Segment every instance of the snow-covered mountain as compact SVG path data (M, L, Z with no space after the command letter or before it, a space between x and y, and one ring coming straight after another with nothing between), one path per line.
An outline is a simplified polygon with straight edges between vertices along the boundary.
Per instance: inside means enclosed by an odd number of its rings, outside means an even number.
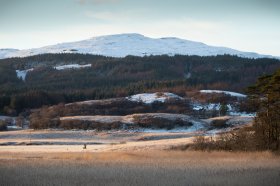
M0 49L0 59L7 58L12 56L16 54L15 53L19 51L20 50L14 49Z
M184 55L212 56L225 54L236 55L241 57L254 58L261 58L263 57L274 58L273 56L265 55L249 52L244 52L228 48L223 47L219 47L209 46L203 43L186 40L172 37L155 39L151 38L138 34L119 34L117 35L112 35L96 37L86 40L79 41L75 42L63 43L58 44L44 47L25 50L5 49L0 49L0 58L19 57L23 57L47 53L71 53L94 54L115 57L124 57L128 55L140 56L159 55L168 55L172 56L177 54Z

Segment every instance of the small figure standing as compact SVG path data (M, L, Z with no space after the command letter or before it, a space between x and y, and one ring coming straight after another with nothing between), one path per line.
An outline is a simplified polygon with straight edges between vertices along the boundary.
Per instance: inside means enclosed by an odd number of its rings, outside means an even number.
M85 145L84 143L83 149L86 149L87 147L86 143Z

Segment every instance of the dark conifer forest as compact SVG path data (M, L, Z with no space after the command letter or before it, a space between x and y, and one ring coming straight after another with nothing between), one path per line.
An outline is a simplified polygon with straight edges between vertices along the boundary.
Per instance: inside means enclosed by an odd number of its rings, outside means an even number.
M276 59L251 59L228 55L207 57L191 56L156 56L142 57L128 56L124 58L116 58L100 56L77 54L46 54L22 58L12 58L0 60L0 112L5 114L16 115L21 112L30 109L39 108L45 105L52 105L62 103L67 103L92 99L100 99L129 96L137 93L163 91L167 91L175 93L182 96L186 96L187 91L203 89L212 89L227 90L239 92L244 92L247 87L256 83L258 77L271 74L280 68L280 61ZM91 68L57 70L53 67L67 64L81 64L79 65L91 64ZM27 74L25 81L17 77L16 70L24 70L32 68L35 69Z

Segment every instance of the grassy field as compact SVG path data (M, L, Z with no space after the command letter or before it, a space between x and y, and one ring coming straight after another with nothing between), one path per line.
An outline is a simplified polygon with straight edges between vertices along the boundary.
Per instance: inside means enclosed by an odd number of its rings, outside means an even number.
M280 184L280 157L267 152L257 153L239 153L217 152L199 152L187 151L183 152L175 151L143 151L139 152L104 152L94 153L90 152L70 153L63 153L59 152L55 153L6 153L0 152L0 185L26 185L30 186L35 185L267 185L271 186Z

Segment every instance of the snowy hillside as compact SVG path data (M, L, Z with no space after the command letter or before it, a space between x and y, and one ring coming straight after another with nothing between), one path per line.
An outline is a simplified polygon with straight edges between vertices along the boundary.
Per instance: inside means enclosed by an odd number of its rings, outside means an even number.
M15 55L17 51L18 52L20 50L14 49L0 49L0 59L6 58L10 58L8 57Z
M203 43L180 39L171 37L155 39L151 38L138 34L120 34L118 35L112 35L96 37L86 40L66 43L62 43L50 46L39 48L24 50L4 49L0 50L0 58L19 57L23 57L47 53L73 53L92 54L116 57L124 57L128 55L140 56L159 55L168 55L172 56L177 54L184 55L212 56L225 54L236 55L242 57L253 58L257 58L266 57L273 58L273 56L262 55L255 53L247 52L243 52L229 48L209 46Z

